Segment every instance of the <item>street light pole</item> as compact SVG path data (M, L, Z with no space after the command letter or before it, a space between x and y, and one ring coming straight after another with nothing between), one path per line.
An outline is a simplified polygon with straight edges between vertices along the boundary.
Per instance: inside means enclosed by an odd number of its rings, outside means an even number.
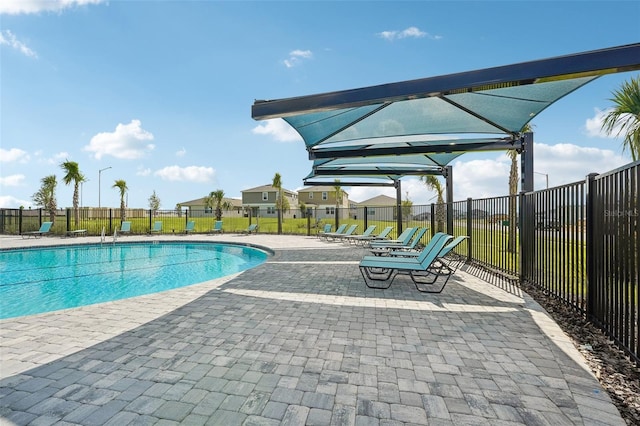
M547 173L537 172L534 171L535 174L544 175L546 178L546 189L550 188L549 187L549 175Z
M101 175L102 171L113 168L110 166L99 170L99 206L98 206L100 209L101 205Z

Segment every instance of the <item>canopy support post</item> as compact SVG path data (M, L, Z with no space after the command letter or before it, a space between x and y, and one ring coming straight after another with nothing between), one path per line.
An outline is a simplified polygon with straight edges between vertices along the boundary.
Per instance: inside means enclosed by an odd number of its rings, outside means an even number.
M447 215L446 219L447 223L447 233L454 236L453 223L453 170L452 166L447 166L443 169L446 181L446 193Z
M530 192L534 191L534 151L533 132L525 132L522 137L521 164L521 191L525 192Z
M398 236L402 233L403 229L402 219L401 192L401 183L400 179L394 180L394 185L396 189L396 208Z

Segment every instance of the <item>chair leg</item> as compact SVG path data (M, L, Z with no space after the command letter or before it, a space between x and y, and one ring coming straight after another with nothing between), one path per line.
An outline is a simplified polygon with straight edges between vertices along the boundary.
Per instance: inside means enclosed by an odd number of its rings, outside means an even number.
M397 274L397 270L389 270L389 272L386 276L386 278L382 278L385 274L371 274L367 267L360 267L360 271L367 287L375 289L388 289L391 285ZM373 281L382 282L380 283L387 282L387 285L374 285Z

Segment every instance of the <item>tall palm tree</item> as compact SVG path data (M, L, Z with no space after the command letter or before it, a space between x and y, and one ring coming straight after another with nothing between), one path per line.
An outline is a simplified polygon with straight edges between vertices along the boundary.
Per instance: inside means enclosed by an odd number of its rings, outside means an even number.
M127 185L125 180L116 180L112 188L118 188L120 193L120 216L121 222L126 220L125 203L125 195L128 189Z
M60 164L61 168L64 170L65 174L63 181L67 186L73 182L74 186L73 200L73 204L74 218L75 226L78 226L79 220L79 211L78 207L79 201L79 185L86 180L84 175L80 171L78 163L73 161L66 160L66 161Z
M38 205L43 207L49 214L50 222L55 222L55 215L57 208L57 201L55 196L55 192L57 184L56 175L50 175L41 179L41 187L32 197L33 201Z
M419 178L428 188L436 192L437 196L436 215L436 232L444 232L446 215L446 210L444 200L444 188L439 179L434 175L423 175Z
M628 81L623 83L620 89L614 92L613 97L609 100L614 103L614 107L606 114L602 124L602 129L609 135L614 134L619 137L624 132L623 146L623 150L628 149L634 162L640 160L640 75Z
M517 150L513 149L507 151L507 156L510 158L511 162L508 181L509 195L509 201L508 212L509 222L507 246L507 251L511 253L516 253L516 232L517 210L517 200L519 176L518 168L519 154ZM533 125L528 123L522 128L520 133L524 133L533 132Z
M280 174L276 172L274 176L272 181L272 185L277 191L276 198L276 202L278 225L278 234L282 234L282 210L283 206L282 185L282 179Z

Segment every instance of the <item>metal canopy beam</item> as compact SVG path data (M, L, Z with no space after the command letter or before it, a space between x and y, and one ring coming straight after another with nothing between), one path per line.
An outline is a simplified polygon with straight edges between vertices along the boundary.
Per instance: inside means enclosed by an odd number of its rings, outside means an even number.
M316 176L372 176L370 175L379 176L397 176L399 177L407 175L443 175L442 167L438 169L420 168L393 168L389 169L380 167L381 168L361 169L353 169L349 168L341 170L331 169L314 169L312 173Z
M341 186L347 186L352 187L350 186L381 187L395 187L395 182L362 182L340 181L339 184ZM325 186L333 184L336 187L336 182L315 182L307 179L303 179L303 184L306 186Z
M459 152L474 152L504 150L516 149L520 150L522 145L520 139L512 141L502 139L498 139L494 142L462 143L458 144L440 145L414 145L401 147L395 146L385 146L381 143L379 146L371 145L365 148L322 148L309 150L309 160L333 158L366 157L393 155L418 154L446 153Z
M252 118L259 120L279 118L308 113L376 104L459 93L479 91L497 87L524 85L563 79L602 75L611 73L631 71L640 69L640 43L626 45L540 60L447 75L320 94L275 100L256 100L252 107Z

